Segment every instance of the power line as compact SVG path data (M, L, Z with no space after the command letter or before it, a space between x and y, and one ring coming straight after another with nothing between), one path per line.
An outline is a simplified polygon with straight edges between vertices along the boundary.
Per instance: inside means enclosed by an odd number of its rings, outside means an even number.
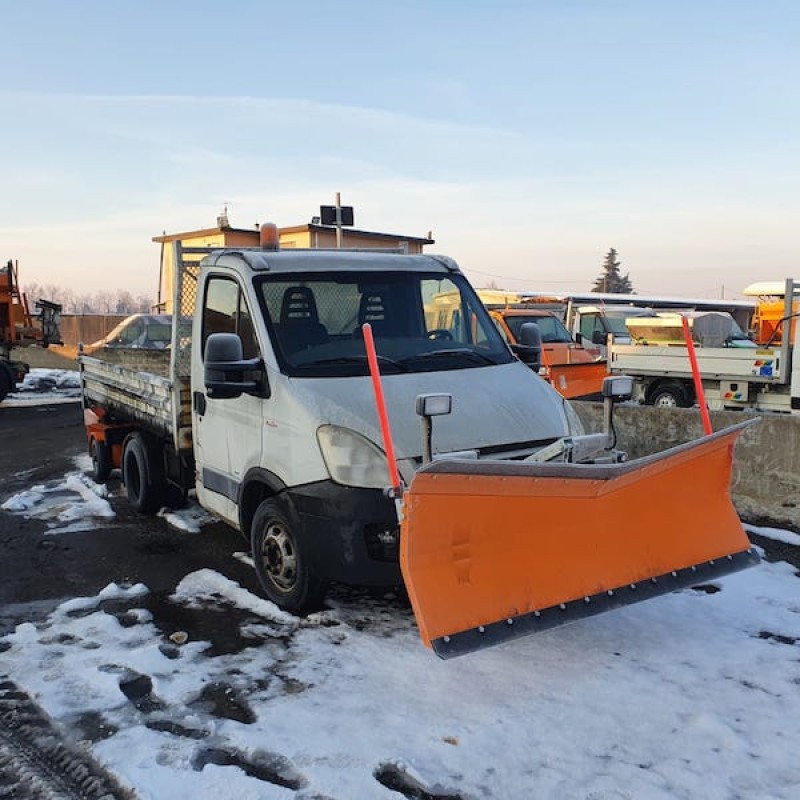
M530 281L532 278L524 277L514 277L490 273L468 267L462 267L465 271L489 277L512 281ZM540 280L536 279L536 284L561 284L565 283L578 284L584 284L588 281L585 279L565 280Z

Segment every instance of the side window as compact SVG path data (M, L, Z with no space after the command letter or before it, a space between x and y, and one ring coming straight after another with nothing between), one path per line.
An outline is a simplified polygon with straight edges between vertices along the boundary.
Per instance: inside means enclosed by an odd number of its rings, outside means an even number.
M254 358L258 353L258 349L251 315L245 299L237 283L231 279L213 277L207 282L203 312L202 343L203 353L209 335L213 333L237 333L242 340L244 358Z
M598 318L596 314L586 314L581 317L580 326L580 332L583 337L591 342L593 333L596 328L596 324Z
M239 295L237 325L237 332L242 340L243 350L243 357L246 359L251 359L259 356L259 349L257 343L253 321L244 295L240 290Z

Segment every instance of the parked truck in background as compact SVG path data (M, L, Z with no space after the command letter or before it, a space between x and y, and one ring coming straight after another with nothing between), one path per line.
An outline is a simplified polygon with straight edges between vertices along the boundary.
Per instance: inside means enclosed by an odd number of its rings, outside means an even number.
M9 259L5 266L0 266L0 402L21 383L29 370L29 365L23 361L12 358L12 350L34 345L47 347L51 344L61 344L59 327L60 305L49 301L39 300L35 304L39 313L37 317L31 313L25 293L19 289L18 263Z
M609 345L609 368L611 373L629 375L635 378L635 398L649 405L689 407L697 401L687 347L684 339L682 317L686 317L690 325L707 406L712 409L751 409L791 413L800 413L800 356L794 324L797 313L797 301L792 299L800 292L800 284L788 278L784 283L782 310L778 311L774 300L766 301L765 307L756 312L755 337L749 339L729 315L714 312L681 314L662 313L652 318L640 317L627 319L627 327L632 338L630 345L614 341Z
M514 357L458 266L447 257L370 251L278 250L275 226L263 226L262 248L212 251L176 246L171 346L161 350L110 348L79 357L88 443L98 481L119 466L130 503L144 513L193 489L199 502L248 537L260 586L268 599L293 612L319 606L329 582L406 586L424 642L444 658L564 623L756 563L727 491L736 428L636 462L615 449L612 428L586 435L568 401ZM611 377L604 386L608 421L614 396L627 396L630 379ZM453 313L444 318L434 313L434 297L449 294Z
M592 344L585 346L576 342L554 312L522 306L508 306L498 307L487 303L490 316L512 349L519 354L525 346L522 342L522 326L534 322L539 329L541 340L539 374L554 386L559 393L568 398L596 399L600 396L603 381L608 374L606 362L599 347Z
M663 295L602 293L590 292L574 293L531 292L518 295L522 302L551 310L560 317L574 339L584 345L598 347L605 358L607 341L610 335L620 344L630 344L630 336L625 323L626 319L637 316L650 316L664 312L684 313L695 312L720 312L729 314L744 331L749 330L756 305L755 300L739 300L681 297Z

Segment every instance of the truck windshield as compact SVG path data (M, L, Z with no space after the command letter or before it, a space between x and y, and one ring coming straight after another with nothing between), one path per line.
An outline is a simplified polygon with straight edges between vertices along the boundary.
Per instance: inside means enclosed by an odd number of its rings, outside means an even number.
M471 288L462 275L418 272L360 271L323 274L301 273L259 277L257 285L262 308L281 369L287 374L299 377L338 377L369 374L361 326L366 322L371 325L382 373L415 372L478 368L512 361L513 357Z
M520 314L516 315L505 313L504 318L507 325L514 337L515 341L519 342L521 338L521 326L525 323L532 322L536 323L540 330L543 343L571 343L573 340L563 323L554 316L547 314L528 315Z
M606 321L608 331L616 335L628 336L629 332L625 324L626 319L635 317L654 316L654 312L648 309L629 308L627 309L605 309L602 313Z

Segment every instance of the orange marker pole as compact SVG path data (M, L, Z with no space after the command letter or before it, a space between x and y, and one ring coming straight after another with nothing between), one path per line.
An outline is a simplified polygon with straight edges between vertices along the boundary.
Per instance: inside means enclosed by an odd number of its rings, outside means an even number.
M376 404L387 460L387 464L392 490L395 494L394 499L398 499L401 493L401 483L395 455L388 416L386 409L376 351L370 323L363 323L362 329Z
M707 406L693 341L691 335L687 318L682 315L682 321L683 331L691 366L696 394L700 408L705 435L709 435L713 432L709 412Z

